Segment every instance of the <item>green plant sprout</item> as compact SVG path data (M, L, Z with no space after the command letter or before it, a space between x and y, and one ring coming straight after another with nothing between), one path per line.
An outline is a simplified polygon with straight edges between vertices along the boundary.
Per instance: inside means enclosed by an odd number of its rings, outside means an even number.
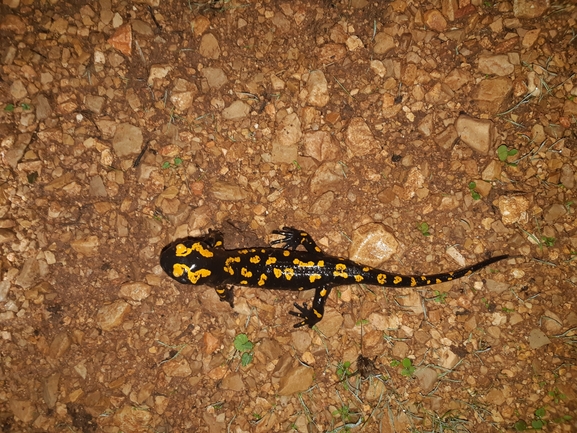
M552 397L555 403L560 403L558 402L563 401L567 398L565 394L559 391L559 390L556 386L553 391L549 391L548 394L551 398Z
M475 189L477 185L476 184L474 181L471 181L468 185L471 195L474 201L475 200L480 200L481 196Z
M401 371L401 375L407 377L412 376L416 369L412 364L412 360L406 357L401 361L396 360L392 360L390 363L391 367L398 367L398 366L402 367Z
M442 303L444 304L448 295L448 293L437 291L439 290L435 290L434 293L435 296L434 296L433 300L438 303Z
M501 145L497 148L497 153L498 157L501 162L506 162L509 156L513 156L517 154L518 150L513 148L509 149L505 144Z
M525 431L530 429L533 430L541 430L545 426L546 422L543 418L545 416L546 412L545 408L541 407L534 411L534 419L530 422L530 426L525 422L527 421L521 420L517 421L514 425L514 429L517 431Z
M252 352L254 345L248 338L247 334L238 334L235 338L233 343L236 350L242 353L241 358L241 362L242 366L246 366L252 362L253 356Z
M340 363L337 365L336 374L340 381L344 380L349 377L353 375L353 373L350 367L351 365L350 361L347 361Z
M171 167L173 167L175 168L182 164L183 160L179 157L175 157L172 164L170 161L165 161L162 166L162 169L167 169Z
M340 417L344 422L349 421L351 415L349 406L343 404L340 408L332 412L332 415L336 417L336 416L340 416Z
M425 222L422 223L417 225L418 230L425 236L429 236L431 235L429 231L429 225Z

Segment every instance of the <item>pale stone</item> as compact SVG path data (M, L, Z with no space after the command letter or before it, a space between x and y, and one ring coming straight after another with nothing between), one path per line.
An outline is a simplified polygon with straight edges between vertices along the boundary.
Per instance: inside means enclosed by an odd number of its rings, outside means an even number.
M489 120L472 118L466 115L462 115L455 121L455 128L461 140L474 150L482 154L487 154L493 143L495 138L495 128L493 123Z
M399 248L399 245L393 234L382 224L378 223L370 223L359 227L352 233L352 241L349 247L349 258L354 261L368 265L368 266L377 267L397 253Z
M385 54L391 50L396 47L395 41L394 41L393 37L384 32L380 32L375 35L375 43L373 47L374 54Z
M228 83L228 79L224 71L220 68L205 67L201 71L201 75L207 80L208 86L212 89L218 89Z
M278 394L282 396L286 395L290 395L305 391L312 385L314 377L314 369L300 365L290 369L280 378Z
M329 102L328 85L327 81L323 72L319 70L309 72L309 77L307 83L307 89L308 93L307 104L317 107L323 107Z
M199 47L198 51L201 56L211 59L219 59L221 52L219 44L215 36L211 33L207 33L202 36Z
M550 5L550 0L513 0L513 13L516 18L522 18L529 19L536 18L542 16L546 12Z
M524 222L528 220L527 211L529 207L529 203L528 199L522 196L501 196L498 201L498 205L501 215L503 224L513 224L519 222Z
M131 308L129 304L122 300L117 300L111 304L101 307L98 311L95 318L96 322L101 329L105 331L109 331L122 324L125 316L130 312Z
M141 150L143 142L143 135L141 129L128 123L122 123L117 126L112 140L113 148L117 156L121 158L132 155L137 155Z
M236 100L228 107L223 110L222 113L223 118L229 120L239 120L244 118L248 116L250 112L250 106L246 103L244 101Z
M512 80L506 77L483 80L477 85L472 94L472 99L476 101L478 108L484 111L494 113L501 109L501 108L511 95L513 88L513 84Z
M447 26L447 22L441 13L441 12L435 9L430 9L425 12L423 16L424 21L426 26L433 30L437 32L442 32L446 30Z
M345 141L347 146L355 156L360 157L377 151L379 147L369 127L362 117L354 117L350 122L345 134Z
M478 60L478 68L481 73L486 74L501 76L508 76L514 72L514 66L510 63L508 55L504 55L481 56Z

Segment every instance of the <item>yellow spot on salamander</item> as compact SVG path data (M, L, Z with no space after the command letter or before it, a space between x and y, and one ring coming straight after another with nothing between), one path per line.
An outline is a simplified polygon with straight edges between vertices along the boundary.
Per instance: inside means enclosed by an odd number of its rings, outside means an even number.
M283 253L284 256L286 257L290 256L290 251L288 250L284 250Z
M233 262L240 262L240 260L241 260L239 256L235 256L237 257L230 257L226 259L225 263L226 265L230 265Z
M322 260L321 260L317 262L317 266L319 267L323 267L325 266L325 262Z
M248 281L244 280L243 280L239 282L241 283L239 284L244 285L248 285Z
M293 264L294 264L300 267L312 267L315 265L314 262L311 261L307 262L300 261L299 259L294 259Z
M362 268L363 272L367 272L371 269L368 267L364 267Z
M393 282L394 284L398 284L402 282L402 277L398 276L395 276Z
M246 249L242 249L244 250L239 250L239 254L247 254L249 251Z
M200 269L197 271L193 272L189 271L187 276L189 280L192 284L196 284L201 277L207 277L211 275L211 271L207 269Z
M257 264L259 263L261 259L260 256L257 255L252 257L251 256L250 261L252 263Z
M416 286L417 284L417 283L414 277L411 277L411 286Z
M278 260L274 257L269 257L265 263L267 266L273 264L275 264L277 261Z
M230 275L234 275L234 271L232 267L230 266L225 266L224 269L224 271L230 274Z
M253 276L252 272L248 271L247 268L243 267L241 269L241 275L247 278L249 278Z
M363 281L364 277L363 279L363 276L359 275L355 275L354 278L356 282L360 282Z
M215 247L219 247L223 245L223 242L222 241L218 241L216 242L215 243Z
M323 299L327 294L327 290L323 288L320 292L319 294Z
M435 281L436 284L439 284L443 282L441 279L437 278Z
M317 246L315 246L315 251L317 252L321 252L321 249Z
M378 283L382 285L386 283L387 275L388 274L378 274L377 279Z
M184 257L190 255L193 251L197 251L201 256L209 258L215 255L209 250L205 248L198 242L195 242L189 249L183 244L177 244L175 248L175 255L179 257Z
M216 292L220 295L221 295L225 293L225 289L224 288L218 289L217 287Z
M287 280L291 280L294 275L294 269L290 268L285 268L284 271L284 275Z
M273 268L273 272L276 278L280 278L283 274L281 270L278 268Z
M339 264L336 264L335 269L338 271L342 271L346 269L346 265L341 263L337 263Z
M311 274L309 277L310 282L312 283L316 280L321 279L321 275L317 274Z
M261 286L265 285L266 279L267 281L267 276L265 274L261 274L259 281L256 283L260 286Z
M348 274L346 272L338 271L334 271L333 274L336 277L348 278Z
M251 254L252 253L256 252L256 249L252 248L253 249L250 249Z
M319 319L322 318L322 314L317 311L316 309L313 309L313 312Z
M234 275L234 270L230 265L231 263L236 262L240 262L241 258L237 256L235 257L230 257L225 260L225 262L224 271L230 274L230 275Z
M184 244L177 244L175 248L175 255L179 257L185 256L191 253L192 251L193 250L189 250Z
M173 265L173 276L178 278L179 277L183 275L186 270L186 272L188 271L188 267L184 265L177 263Z

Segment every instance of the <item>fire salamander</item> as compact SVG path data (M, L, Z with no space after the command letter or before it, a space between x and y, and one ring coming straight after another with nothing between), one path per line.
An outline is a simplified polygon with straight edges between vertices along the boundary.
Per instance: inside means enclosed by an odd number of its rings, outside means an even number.
M456 271L431 275L396 275L342 258L326 255L317 245L308 233L286 226L281 230L276 230L272 233L283 235L282 239L274 240L271 245L284 244L282 248L255 248L228 250L224 249L222 233L211 230L207 236L198 238L190 237L174 241L163 249L160 255L160 265L170 277L183 284L206 285L213 287L222 301L226 301L233 307L233 286L247 286L281 290L301 291L315 289L315 295L311 306L294 304L296 310L289 313L301 320L293 326L297 328L307 325L311 328L322 319L326 301L332 288L338 286L356 283L390 287L416 287L436 284L464 277L491 264L507 258L507 255L496 256ZM306 251L296 249L302 245Z

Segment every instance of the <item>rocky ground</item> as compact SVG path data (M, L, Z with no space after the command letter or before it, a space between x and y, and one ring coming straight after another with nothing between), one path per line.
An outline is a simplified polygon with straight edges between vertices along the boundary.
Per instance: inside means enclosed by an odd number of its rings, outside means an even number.
M99 432L335 432L339 431L404 432L577 431L577 325L576 222L577 8L573 1L413 0L211 1L129 1L3 0L0 10L0 249L0 424L2 431ZM175 238L221 229L228 248L268 245L271 231L286 225L306 229L327 253L345 256L398 273L434 273L457 269L496 254L515 255L464 279L420 290L349 286L331 292L325 317L315 329L293 329L292 303L310 299L312 293L278 292L252 288L237 289L234 311L208 287L179 285L162 273L158 259L162 247Z

